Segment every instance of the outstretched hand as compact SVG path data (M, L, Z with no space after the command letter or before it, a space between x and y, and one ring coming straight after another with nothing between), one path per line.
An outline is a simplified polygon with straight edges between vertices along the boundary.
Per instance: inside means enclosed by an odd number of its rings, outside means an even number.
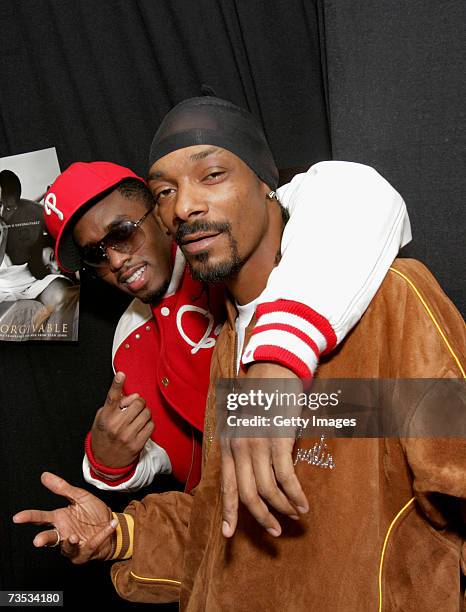
M232 537L237 527L239 502L243 503L258 522L274 537L281 535L280 523L270 511L269 507L295 520L309 511L308 501L296 474L293 461L293 451L296 438L275 437L262 438L222 438L221 446L222 458L222 497L223 513L222 532L225 537ZM297 384L300 380L289 370L278 364L265 362L252 364L248 370L247 377L255 379L296 379Z
M112 548L112 537L118 522L112 518L112 511L105 503L85 490L80 488L74 487L60 477L48 472L44 472L41 477L42 484L51 491L66 498L70 502L68 506L51 511L35 510L24 510L13 516L13 523L29 523L37 525L47 525L52 527L37 534L33 541L35 547L54 547L57 543L57 530L59 535L61 552L75 564L82 564L95 559L105 560L109 558Z

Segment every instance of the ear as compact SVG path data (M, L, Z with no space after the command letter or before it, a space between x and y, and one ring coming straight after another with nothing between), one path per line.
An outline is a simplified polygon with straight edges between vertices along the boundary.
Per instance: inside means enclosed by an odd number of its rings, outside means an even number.
M8 205L11 205L19 202L21 195L21 183L19 177L13 172L9 170L3 170L0 174L0 181L1 197L2 201Z
M260 184L260 190L264 197L270 199L267 195L274 191L272 189L272 188L263 181L260 179L258 179Z

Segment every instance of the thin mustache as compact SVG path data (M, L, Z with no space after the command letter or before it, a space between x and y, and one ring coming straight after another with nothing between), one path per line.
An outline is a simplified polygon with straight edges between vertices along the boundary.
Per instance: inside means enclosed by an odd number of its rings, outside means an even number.
M179 245L183 239L192 234L203 232L230 232L231 226L229 222L207 222L199 221L190 224L182 223L177 230L175 236L175 240Z

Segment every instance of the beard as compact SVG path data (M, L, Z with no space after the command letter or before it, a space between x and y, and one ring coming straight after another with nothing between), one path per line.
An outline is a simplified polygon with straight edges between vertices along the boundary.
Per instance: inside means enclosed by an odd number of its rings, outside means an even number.
M231 224L227 222L208 223L200 221L189 224L183 224L179 226L175 236L175 241L182 247L181 241L187 236L199 232L213 232L224 233L228 239L229 247L229 251L225 256L225 260L215 263L209 262L209 252L205 251L195 254L185 255L190 268L192 277L196 280L207 283L220 283L235 276L239 272L243 265L244 261L239 254L237 243L231 232Z
M147 303L156 306L162 299L165 295L167 291L170 284L170 280L166 280L160 287L144 296L139 298L143 303Z
M220 283L232 278L240 271L244 263L234 250L234 243L230 245L231 252L229 258L221 262L208 264L209 255L206 252L200 253L193 257L193 262L188 261L191 271L191 275L195 280L207 283Z

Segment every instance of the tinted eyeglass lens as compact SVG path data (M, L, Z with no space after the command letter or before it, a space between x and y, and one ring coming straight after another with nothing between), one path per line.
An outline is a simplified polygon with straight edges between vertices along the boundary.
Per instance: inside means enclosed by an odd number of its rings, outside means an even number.
M108 261L104 248L100 244L98 245L89 246L82 250L81 254L83 262L87 265L93 267L98 267L107 265Z
M103 267L108 265L109 260L106 252L109 248L121 253L134 253L144 242L144 234L140 228L133 222L128 222L121 223L109 232L100 243L86 247L82 253L82 258L85 264L94 267Z
M138 226L133 222L122 222L107 234L102 241L104 248L111 248L119 252L129 253L140 246L143 241L143 235ZM142 242L138 241L142 238Z

